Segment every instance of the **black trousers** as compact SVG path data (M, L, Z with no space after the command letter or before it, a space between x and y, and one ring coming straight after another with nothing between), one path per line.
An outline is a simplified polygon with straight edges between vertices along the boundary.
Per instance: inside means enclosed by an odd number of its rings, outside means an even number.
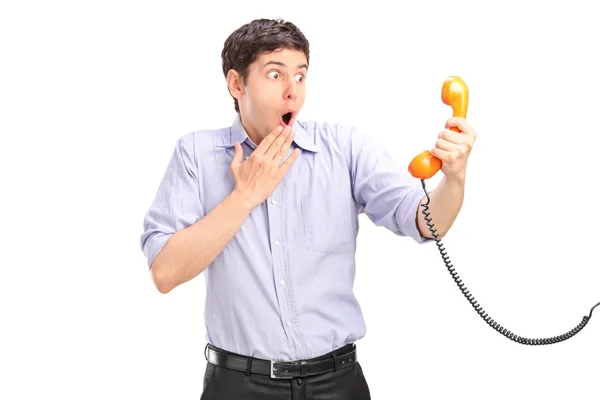
M302 378L282 379L273 379L269 376L255 373L250 374L207 362L203 385L203 391L199 400L371 400L370 391L360 363L356 362L351 366L346 368ZM328 354L310 360L319 360L332 357ZM348 346L338 350L335 354L343 354Z

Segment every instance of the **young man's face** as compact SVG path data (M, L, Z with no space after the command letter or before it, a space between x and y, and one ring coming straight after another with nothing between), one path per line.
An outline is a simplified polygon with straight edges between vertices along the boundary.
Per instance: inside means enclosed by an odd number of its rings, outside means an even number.
M250 66L248 73L246 84L241 90L238 99L242 121L249 133L260 137L264 137L279 125L292 125L304 103L305 97L305 79L308 67L307 59L302 51L282 49L273 52L260 55Z

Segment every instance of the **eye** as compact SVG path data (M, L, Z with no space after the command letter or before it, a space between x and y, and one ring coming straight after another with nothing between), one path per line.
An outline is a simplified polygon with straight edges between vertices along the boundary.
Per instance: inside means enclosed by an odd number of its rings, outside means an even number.
M301 74L300 74L296 76L296 80L299 82L302 82L304 80L304 76Z
M272 79L276 79L279 78L280 75L279 74L277 71L272 71L268 73L268 77Z

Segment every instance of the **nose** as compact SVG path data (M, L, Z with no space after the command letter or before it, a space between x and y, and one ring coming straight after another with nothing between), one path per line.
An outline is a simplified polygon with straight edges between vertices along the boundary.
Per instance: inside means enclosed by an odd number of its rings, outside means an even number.
M284 91L284 98L287 100L295 100L297 97L297 86L296 88L297 83L293 77L291 80L287 81L287 85Z

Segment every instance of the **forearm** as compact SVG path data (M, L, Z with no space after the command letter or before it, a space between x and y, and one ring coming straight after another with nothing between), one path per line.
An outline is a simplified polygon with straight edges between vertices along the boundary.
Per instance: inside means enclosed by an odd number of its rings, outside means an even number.
M444 237L454 222L463 204L464 196L465 178L454 178L450 179L445 176L440 183L429 195L430 198L429 209L431 221L435 226L439 238ZM425 237L432 238L420 205L417 212L417 225L421 234ZM420 204L428 202L425 194Z
M167 293L177 286L194 278L208 267L234 237L252 210L252 208L243 197L234 191L210 212L196 223L173 234L163 247L154 260L151 266L151 274L155 285L161 293Z

